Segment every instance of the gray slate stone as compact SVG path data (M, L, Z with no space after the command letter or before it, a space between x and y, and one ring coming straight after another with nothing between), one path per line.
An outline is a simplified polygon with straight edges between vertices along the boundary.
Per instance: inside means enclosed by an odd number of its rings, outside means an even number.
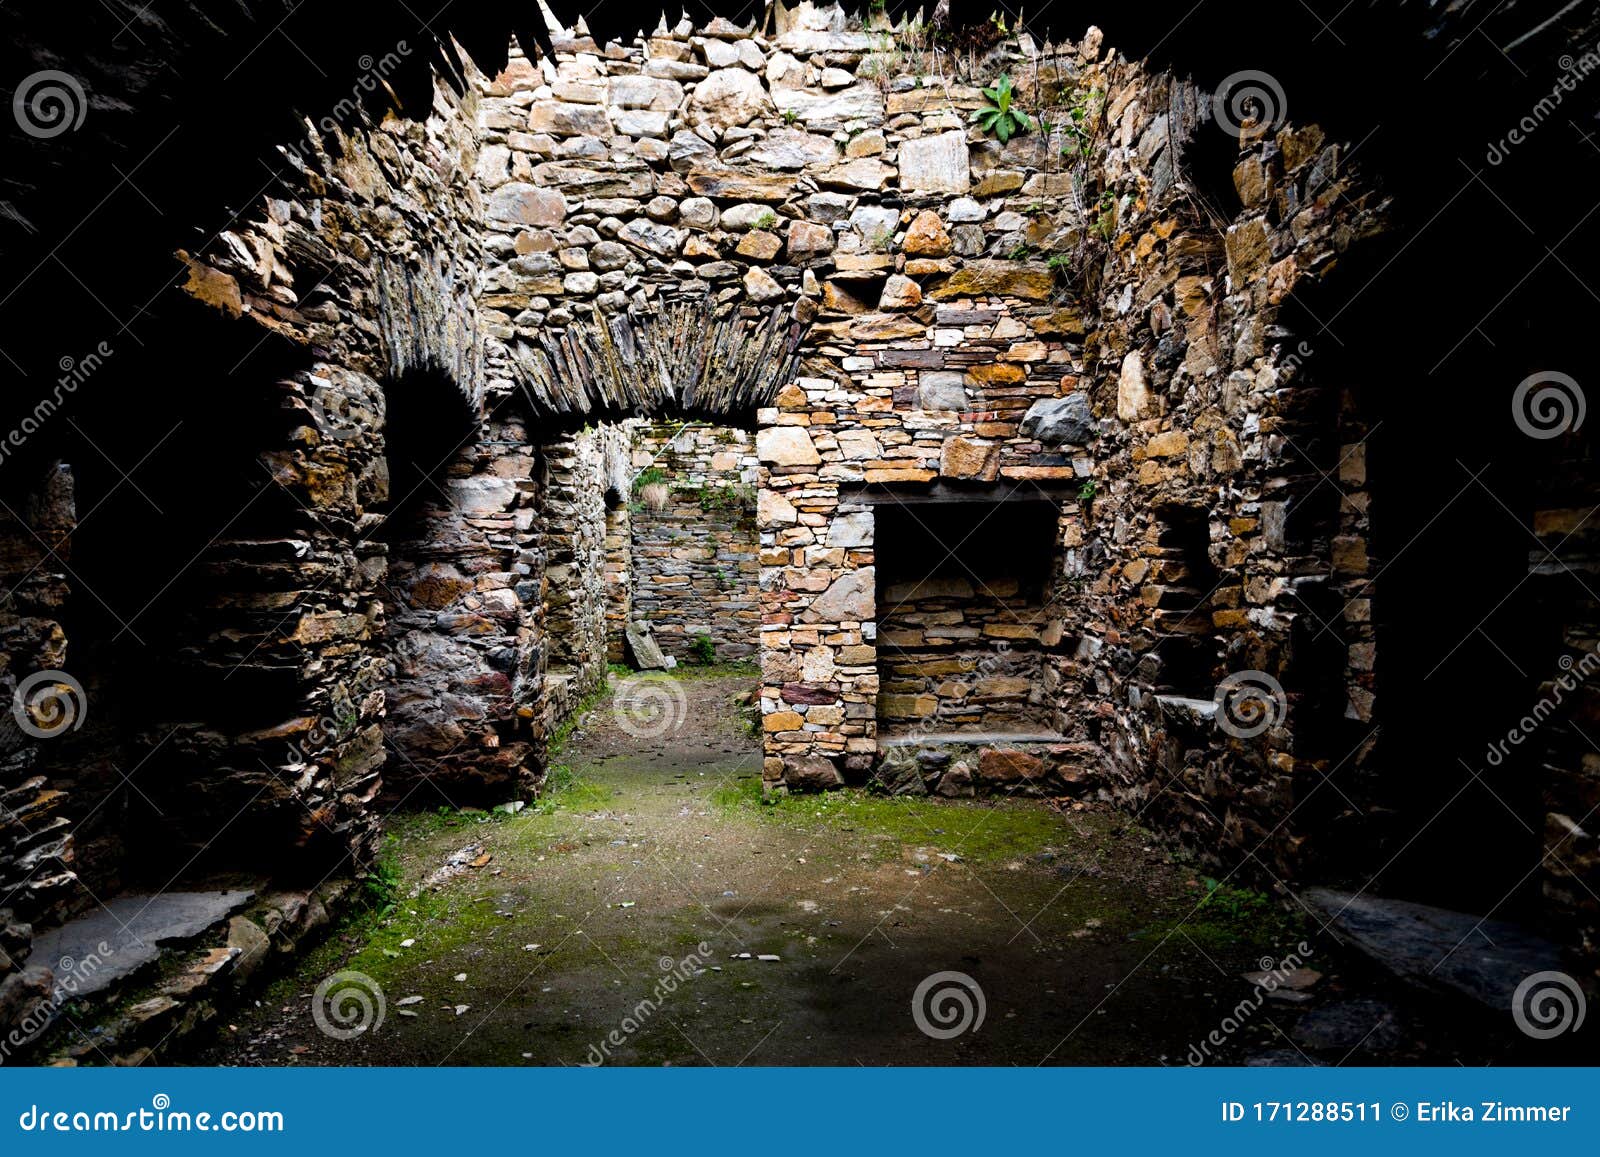
M187 941L220 924L255 898L251 890L220 892L172 892L159 895L131 895L115 898L89 914L35 936L32 961L55 971L58 983L69 974L76 979L76 997L100 992L158 958L163 946Z
M1021 436L1037 439L1043 446L1056 446L1064 444L1084 445L1094 439L1096 432L1095 423L1087 398L1084 394L1076 392L1067 396L1041 400L1033 404L1026 413L1020 427Z
M1559 947L1517 925L1409 902L1312 887L1302 894L1302 900L1330 920L1334 931L1398 977L1424 988L1462 995L1498 1012L1510 1012L1515 988L1529 974L1563 969Z
M649 623L641 620L629 623L625 632L625 636L628 652L635 667L641 670L662 670L670 667L666 657L654 637Z
M919 408L925 411L961 411L966 408L967 398L963 374L953 371L926 371L920 374L918 390Z
M840 576L814 601L810 609L810 616L833 622L870 619L874 613L875 601L875 567L864 567Z

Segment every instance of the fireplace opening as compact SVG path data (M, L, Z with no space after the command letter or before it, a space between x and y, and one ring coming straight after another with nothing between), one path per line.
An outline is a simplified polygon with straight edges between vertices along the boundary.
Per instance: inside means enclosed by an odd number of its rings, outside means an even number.
M1059 633L1048 612L1058 523L1058 506L1044 499L989 501L963 496L947 500L877 503L875 556L878 576L879 738L885 742L979 735L1037 739L1057 738L1056 705L1050 692L1044 655Z

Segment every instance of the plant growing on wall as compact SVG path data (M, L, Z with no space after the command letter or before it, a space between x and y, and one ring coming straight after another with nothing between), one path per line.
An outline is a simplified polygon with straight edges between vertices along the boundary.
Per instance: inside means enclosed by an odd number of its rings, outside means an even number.
M708 633L698 633L692 638L690 646L690 662L697 666L709 666L714 664L716 660L716 643Z
M1034 127L1031 118L1015 105L1013 82L1009 75L1002 73L992 87L983 88L982 92L989 103L973 113L970 119L984 131L992 134L1004 144L1013 136L1028 132Z
M1059 126L1063 140L1060 149L1061 156L1068 158L1086 158L1090 150L1093 138L1094 119L1093 115L1101 98L1099 90L1092 90L1077 93L1068 108L1066 118Z
M635 510L649 509L658 512L664 509L670 500L670 489L668 483L668 473L659 467L651 466L640 471L632 483L632 490L637 500L634 506Z

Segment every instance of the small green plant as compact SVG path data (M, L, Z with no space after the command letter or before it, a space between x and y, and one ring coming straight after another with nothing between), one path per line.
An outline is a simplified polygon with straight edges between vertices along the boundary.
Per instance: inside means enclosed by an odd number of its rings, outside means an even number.
M1028 132L1034 126L1031 118L1014 104L1014 86L1009 74L1001 74L995 84L982 90L989 103L972 114L971 122L979 125L982 130L992 134L1004 144L1013 136Z
M393 908L398 900L403 882L403 874L395 848L386 844L385 849L367 873L363 883L363 891L366 902L382 916L386 916Z
M1026 259L1032 251L1030 246L1024 242L1013 247L1007 254L1009 260L1016 261L1020 261Z
M690 646L690 662L696 666L710 666L716 662L716 643L708 633L697 633L692 639Z
M658 467L651 466L644 469L634 478L631 489L636 494L649 485L667 482L668 476L666 471Z
M892 230L881 228L874 232L868 241L869 248L874 252L882 253L889 252L893 246L893 234Z
M753 509L755 501L754 491L750 487L741 485L725 485L718 487L708 487L701 490L698 496L699 507L706 513L735 513Z
M1070 273L1073 265L1073 257L1069 254L1057 253L1051 255L1046 262L1047 268L1058 276L1065 276Z
M1101 98L1097 89L1078 94L1068 110L1068 120L1060 126L1065 139L1060 149L1062 157L1078 157L1087 154L1092 138L1089 121L1094 106Z
M1116 215L1116 197L1108 190L1103 192L1097 204L1096 219L1092 227L1093 232L1107 242L1111 241L1115 235Z
M799 120L799 114L797 110L791 108L784 109L781 115L785 125L792 125Z
M758 229L769 230L778 223L776 215L772 210L767 210L756 219L755 224Z
M1081 485L1077 493L1078 500L1085 505L1092 503L1097 493L1097 486L1093 479L1087 479Z

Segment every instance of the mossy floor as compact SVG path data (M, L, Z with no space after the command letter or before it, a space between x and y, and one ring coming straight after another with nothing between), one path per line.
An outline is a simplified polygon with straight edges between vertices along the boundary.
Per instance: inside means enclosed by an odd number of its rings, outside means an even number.
M400 898L343 928L223 1029L193 1060L215 1064L901 1064L1180 1063L1248 990L1238 973L1292 950L1301 932L1275 905L1246 893L1218 891L1124 817L1097 807L1056 809L1043 802L889 799L854 791L762 802L759 747L734 703L748 676L679 679L681 726L660 737L630 735L607 700L592 708L564 740L557 791L516 817L448 813L391 819L388 869ZM383 989L386 1011L382 1025L343 1041L318 1030L311 1012L319 983L342 968L367 974ZM927 976L963 972L983 990L983 1025L942 1040L922 1032L913 1013L913 995ZM453 856L471 865L442 882L416 890Z

